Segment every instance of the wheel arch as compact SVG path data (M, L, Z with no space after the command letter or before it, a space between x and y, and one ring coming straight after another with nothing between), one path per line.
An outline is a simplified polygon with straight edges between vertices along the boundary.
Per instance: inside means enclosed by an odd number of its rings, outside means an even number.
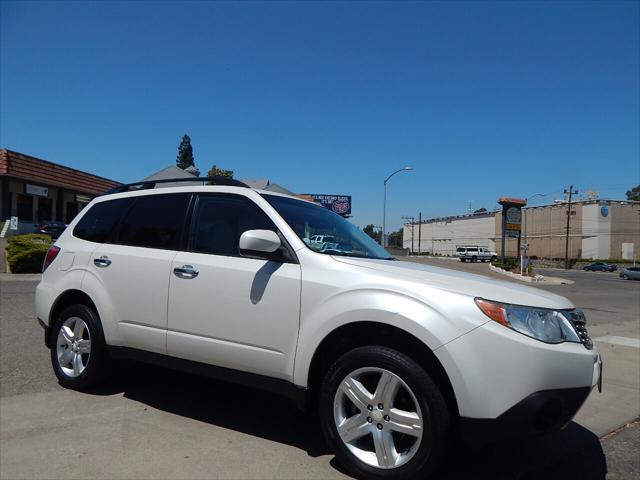
M332 363L343 354L354 348L367 345L377 345L392 348L407 355L422 366L432 377L445 399L452 419L458 418L458 406L453 387L445 369L429 347L418 338L402 329L389 324L367 321L359 321L343 325L330 332L320 343L314 353L309 367L308 380L309 401L315 402L322 379Z
M70 289L61 293L56 299L52 307L50 312L48 326L49 324L48 333L46 337L46 346L51 349L51 334L53 325L57 318L64 309L72 305L81 304L86 306L94 311L100 320L99 313L95 303L88 294L80 290L74 289Z

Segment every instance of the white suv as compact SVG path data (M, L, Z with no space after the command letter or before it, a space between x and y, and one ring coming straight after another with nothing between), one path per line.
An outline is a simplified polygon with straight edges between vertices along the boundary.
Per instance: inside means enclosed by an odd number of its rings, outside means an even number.
M457 247L456 252L456 256L458 256L462 262L470 261L476 263L478 260L482 262L491 261L495 261L498 255L487 247L475 246L463 246L461 247Z
M284 393L301 407L318 409L326 439L340 460L355 475L368 478L414 478L432 470L443 453L449 433L460 431L469 438L530 434L562 428L574 416L601 376L601 360L586 332L584 315L568 300L545 291L445 269L397 261L357 227L321 206L292 197L249 188L237 181L215 179L216 186L152 188L155 184L95 198L71 223L48 253L36 295L37 317L44 328L54 370L62 386L84 390L104 379L112 359L131 358ZM329 232L335 238L336 248L324 253L308 247L309 238Z

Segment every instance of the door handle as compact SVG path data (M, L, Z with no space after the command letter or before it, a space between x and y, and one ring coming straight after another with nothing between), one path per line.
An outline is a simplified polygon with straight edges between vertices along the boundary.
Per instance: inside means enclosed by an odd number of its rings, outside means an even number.
M184 265L179 268L174 268L173 271L176 276L180 278L187 279L191 279L197 277L199 273L193 266L189 265Z
M108 267L112 263L110 259L106 256L102 256L99 258L94 259L94 264L98 267L103 267L101 268Z

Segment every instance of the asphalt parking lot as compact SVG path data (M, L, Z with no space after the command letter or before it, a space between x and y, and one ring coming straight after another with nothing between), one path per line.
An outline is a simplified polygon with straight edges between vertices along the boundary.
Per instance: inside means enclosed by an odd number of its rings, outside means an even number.
M326 448L314 417L297 412L293 404L279 397L241 387L136 364L122 364L110 385L87 394L60 389L50 368L49 357L42 340L42 331L34 319L33 295L37 279L0 274L0 478L277 478L304 479L348 478ZM604 393L593 392L577 418L565 430L553 435L492 445L475 451L457 442L435 478L447 479L462 478L512 479L551 478L565 479L640 478L640 429L637 422L627 425L640 415L640 350L635 344L640 337L640 282L624 282L611 274L582 272L540 271L544 275L572 279L573 285L536 286L567 296L588 314L590 333L597 341L605 362ZM462 264L452 261L423 259L419 261L494 276L485 264Z

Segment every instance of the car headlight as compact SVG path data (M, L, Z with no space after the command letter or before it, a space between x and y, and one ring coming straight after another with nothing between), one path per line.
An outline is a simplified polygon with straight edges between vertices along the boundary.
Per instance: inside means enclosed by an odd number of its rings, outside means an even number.
M571 342L582 343L581 339L567 316L572 312L568 311L555 310L499 303L477 298L476 303L482 312L494 321L525 335L547 343L555 343Z

